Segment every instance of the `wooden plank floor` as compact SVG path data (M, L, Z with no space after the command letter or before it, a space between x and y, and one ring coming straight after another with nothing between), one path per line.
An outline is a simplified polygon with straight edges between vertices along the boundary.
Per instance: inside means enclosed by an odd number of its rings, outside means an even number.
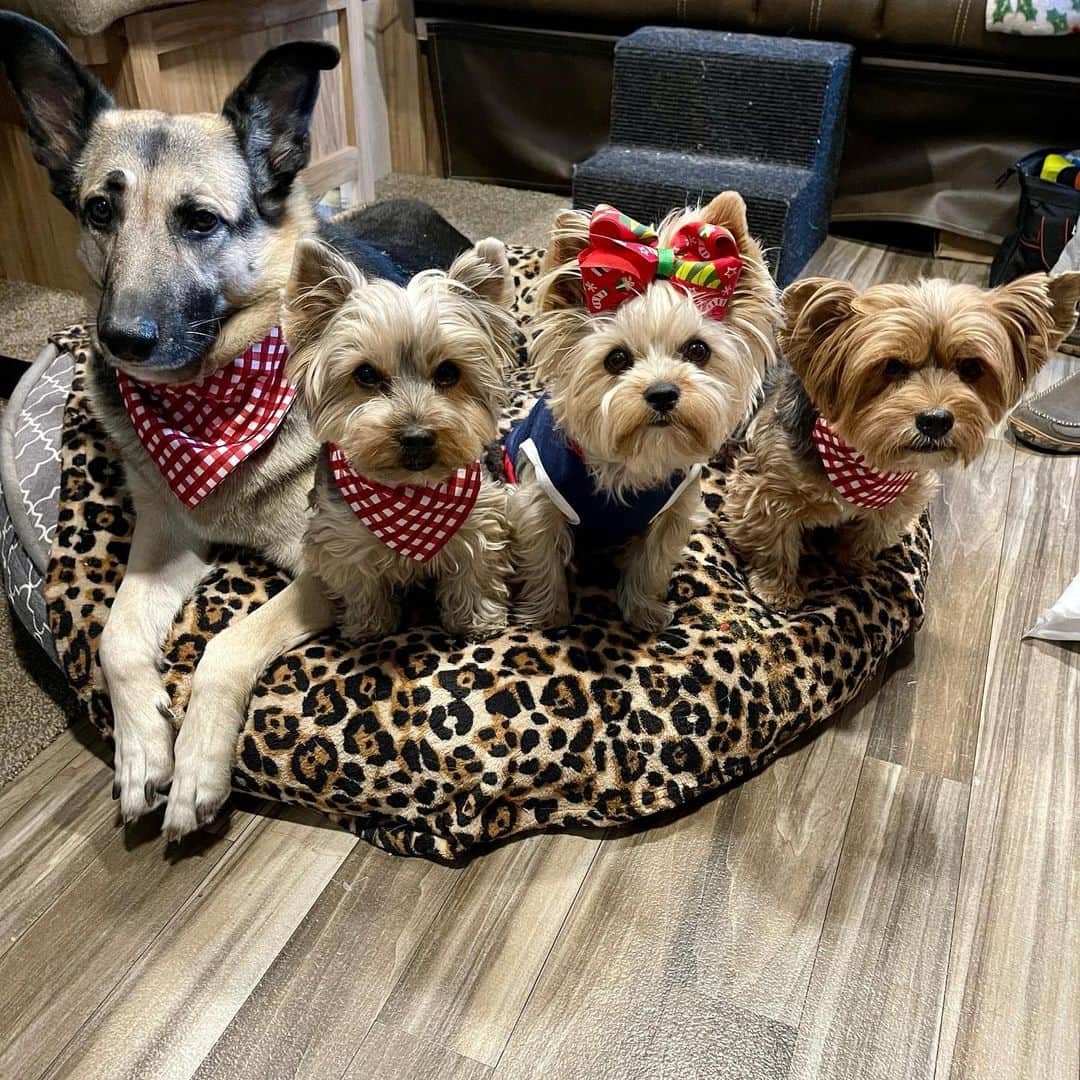
M103 749L83 730L66 733L0 795L0 1077L293 1078L622 1080L626 1078L848 1078L852 1080L1075 1080L1080 1064L1080 648L1022 641L1021 634L1080 567L1080 460L1039 456L1001 437L973 468L948 476L934 508L936 547L924 629L833 724L745 785L659 828L603 837L543 836L504 846L459 871L385 855L300 813L248 806L173 859L149 826L126 837L117 824ZM866 283L935 273L981 282L984 270L831 239L808 270ZM1062 376L1075 361L1056 360L1040 382Z

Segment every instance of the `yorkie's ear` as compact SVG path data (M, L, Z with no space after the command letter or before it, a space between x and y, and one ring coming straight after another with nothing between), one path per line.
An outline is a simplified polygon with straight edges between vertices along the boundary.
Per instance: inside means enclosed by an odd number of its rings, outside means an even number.
M302 384L314 355L307 347L317 342L333 314L338 311L352 291L365 283L357 268L327 245L315 240L303 239L296 244L290 277L285 289L282 328L289 350L288 371L293 381Z
M1076 325L1077 305L1080 300L1080 272L1071 271L1050 277L1042 273L1025 276L989 292L993 308L1001 320L1011 340L1017 372L1021 385L1025 384L1038 372L1061 342Z
M751 240L747 218L746 204L742 196L737 191L724 191L715 196L700 212L700 220L708 224L724 227L732 234L740 249L745 249L750 245Z
M502 241L494 238L487 238L480 241L471 249L457 257L448 271L448 276L466 286L479 297L500 307L509 308L513 298L512 277L505 247Z
M589 215L582 211L564 210L557 214L550 242L541 265L541 282L538 288L538 306L540 311L584 307L584 291L577 259L588 242Z
M812 399L821 406L834 400L839 387L840 371L840 356L838 351L830 346L830 338L853 316L857 290L847 282L825 278L809 278L795 282L784 290L781 299L785 322L779 336L783 355L803 381Z
M1069 271L1049 277L1047 284L1047 289L1051 300L1054 328L1051 334L1050 349L1054 351L1072 331L1077 323L1077 308L1080 303L1080 271Z

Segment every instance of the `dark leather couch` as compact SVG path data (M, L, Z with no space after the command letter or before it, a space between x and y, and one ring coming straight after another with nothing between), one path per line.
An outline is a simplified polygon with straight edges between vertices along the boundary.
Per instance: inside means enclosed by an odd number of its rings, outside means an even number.
M985 0L434 0L428 3L417 4L418 14L531 23L566 30L591 29L619 33L647 24L672 25L846 41L872 53L893 53L959 60L963 58L1019 64L1036 70L1080 74L1080 40L1068 37L1046 39L985 31Z
M1080 37L1040 38L986 32L984 0L416 0L416 15L432 30L430 52L445 54L433 71L451 174L559 190L568 187L572 165L605 140L611 49L618 37L642 25L661 24L846 41L857 48L844 156L833 220L912 222L996 242L1010 226L1016 205L1015 188L994 186L1003 169L1026 152L1041 146L1080 146Z

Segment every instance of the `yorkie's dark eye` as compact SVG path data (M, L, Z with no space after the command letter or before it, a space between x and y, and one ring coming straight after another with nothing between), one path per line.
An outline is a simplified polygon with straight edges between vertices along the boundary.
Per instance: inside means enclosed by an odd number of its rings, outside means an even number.
M453 386L459 382L461 374L459 367L453 361L443 361L436 368L432 376L432 381L436 387L443 388L448 388Z
M205 209L196 209L191 211L184 216L184 226L190 231L202 235L207 235L215 231L220 223L220 219L217 214Z
M982 361L976 358L966 358L958 361L956 365L956 370L958 375L961 380L968 383L977 381L983 373L983 366Z
M606 356L604 361L604 365L607 371L612 374L618 374L626 371L632 366L633 362L632 358L626 350L619 348L611 350Z
M106 227L111 223L113 216L112 204L108 199L102 196L95 196L88 200L84 207L84 213L87 220L91 225L100 228Z
M885 378L891 380L899 380L904 378L908 374L909 370L904 361L893 356L885 361L882 371Z
M705 342L699 339L692 339L683 346L682 353L683 357L689 362L699 366L705 365L711 357L711 350Z
M379 386L384 382L383 377L379 371L369 363L362 363L355 370L353 374L354 379L359 386L366 388L375 388Z

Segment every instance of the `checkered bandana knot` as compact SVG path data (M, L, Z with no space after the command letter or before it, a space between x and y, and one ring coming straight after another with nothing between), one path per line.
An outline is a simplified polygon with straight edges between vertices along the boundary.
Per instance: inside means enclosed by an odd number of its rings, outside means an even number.
M818 416L812 434L813 441L831 483L846 501L861 508L878 509L890 505L908 486L916 474L912 472L899 473L878 471L867 465L863 457L835 433L825 418Z
M478 461L459 469L437 486L411 485L387 486L361 476L354 471L339 447L331 444L329 455L331 469L338 488L351 510L382 543L404 557L419 562L427 562L439 552L461 527L474 507L481 486L482 468Z
M189 508L197 507L236 467L267 442L278 428L296 396L296 388L286 379L285 366L288 350L279 327L273 327L264 338L220 370L191 383L172 385L140 383L118 370L117 383L138 438L175 495Z

